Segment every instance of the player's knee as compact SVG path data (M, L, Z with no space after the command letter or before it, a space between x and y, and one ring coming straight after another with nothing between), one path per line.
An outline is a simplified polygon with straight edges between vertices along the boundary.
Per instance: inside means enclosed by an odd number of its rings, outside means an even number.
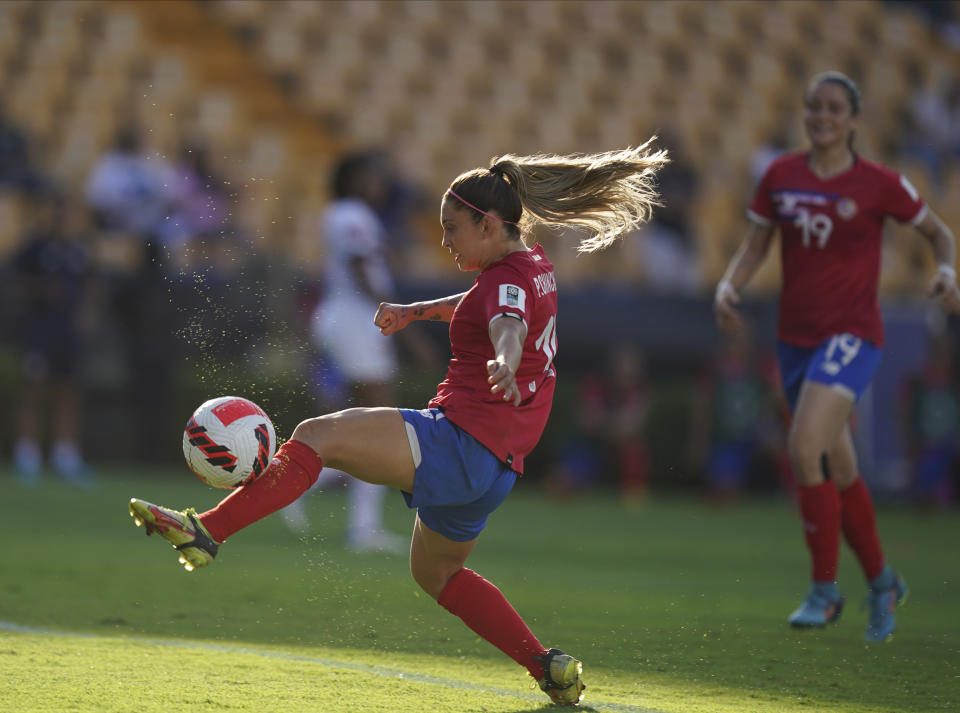
M851 458L851 454L842 449L834 449L827 454L826 465L829 471L830 476L834 481L839 489L844 489L853 483L858 476L858 469L855 458Z
M414 580L421 588L434 599L438 599L440 593L445 585L446 581L435 569L416 559L411 556L410 565L410 570Z
M789 434L787 444L789 458L799 481L804 485L815 484L823 479L821 464L821 459L823 452L821 445L813 438L802 430L794 429Z
M441 593L451 578L464 567L462 562L451 559L422 558L414 556L412 551L410 562L410 568L411 574L418 585L434 599L439 599Z
M304 442L322 455L328 456L331 446L335 441L336 425L340 412L336 413L307 419L299 423L292 434L292 438Z
M307 444L317 450L316 446L317 442L322 437L322 425L317 423L318 419L312 418L300 422L294 430L291 436L291 440L297 440Z
M350 423L363 409L352 408L304 420L294 430L292 438L302 441L313 448L323 459L328 466L336 468L341 466L344 458L348 456L356 444L351 443L351 434Z

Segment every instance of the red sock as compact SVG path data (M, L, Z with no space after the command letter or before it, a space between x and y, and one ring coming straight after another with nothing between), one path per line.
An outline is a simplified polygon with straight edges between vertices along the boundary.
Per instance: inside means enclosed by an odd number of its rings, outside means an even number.
M806 542L812 558L812 580L819 582L834 582L837 576L839 549L840 515L840 497L832 480L827 480L816 486L798 488L798 498Z
M289 440L280 447L269 465L260 476L235 491L223 500L213 509L201 514L198 519L207 529L214 540L222 543L231 535L258 520L290 504L306 491L317 479L322 468L322 461L314 450L301 441Z
M544 674L542 665L532 658L547 652L497 587L470 569L463 568L450 579L440 594L438 603L452 613L462 619L469 628L526 668L538 682Z
M857 477L852 485L840 492L842 530L848 543L854 551L869 582L884 570L884 555L876 527L875 514L869 490L861 477Z

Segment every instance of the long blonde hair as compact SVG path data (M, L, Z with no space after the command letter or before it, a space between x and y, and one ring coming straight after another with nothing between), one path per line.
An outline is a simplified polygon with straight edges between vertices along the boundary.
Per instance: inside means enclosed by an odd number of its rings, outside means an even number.
M493 158L488 169L474 169L458 176L448 189L477 210L473 214L481 221L483 212L492 213L503 219L505 228L519 238L536 225L577 227L587 234L579 242L578 252L592 252L605 248L649 220L654 207L660 205L655 179L657 171L668 162L667 151L652 149L653 137L641 146L621 150L590 154L516 156L509 154Z

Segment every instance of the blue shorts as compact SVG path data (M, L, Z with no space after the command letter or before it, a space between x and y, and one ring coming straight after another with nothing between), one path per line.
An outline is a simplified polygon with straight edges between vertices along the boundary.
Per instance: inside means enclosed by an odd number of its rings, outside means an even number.
M398 409L406 424L416 467L413 493L402 492L409 508L417 508L420 519L429 528L454 541L463 542L475 539L485 526L487 518L506 498L515 483L517 474L474 438L447 419L439 409Z
M794 412L803 382L812 381L824 384L848 396L854 403L858 400L869 385L882 357L882 350L873 343L846 333L832 336L815 348L799 347L780 341L776 347L783 389L791 411Z

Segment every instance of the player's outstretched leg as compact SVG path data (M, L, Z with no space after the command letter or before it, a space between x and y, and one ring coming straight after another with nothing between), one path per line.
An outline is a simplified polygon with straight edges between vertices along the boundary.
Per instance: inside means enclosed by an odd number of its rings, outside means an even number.
M557 705L575 705L582 700L585 687L582 681L582 663L578 660L558 649L551 648L545 654L534 658L543 665L544 677L538 681L539 686Z
M866 603L869 608L869 617L864 639L871 642L882 642L888 640L896 628L896 621L893 613L896 607L905 601L909 591L906 583L903 578L887 565L881 574L870 581L870 593L867 598Z
M788 622L793 628L820 628L839 619L842 612L845 599L838 593L836 583L814 581L807 596L796 610L789 615Z
M182 511L173 510L134 498L130 501L129 510L137 525L144 527L148 536L156 532L169 542L179 553L179 561L188 572L209 565L216 556L219 546L199 520L193 508Z

